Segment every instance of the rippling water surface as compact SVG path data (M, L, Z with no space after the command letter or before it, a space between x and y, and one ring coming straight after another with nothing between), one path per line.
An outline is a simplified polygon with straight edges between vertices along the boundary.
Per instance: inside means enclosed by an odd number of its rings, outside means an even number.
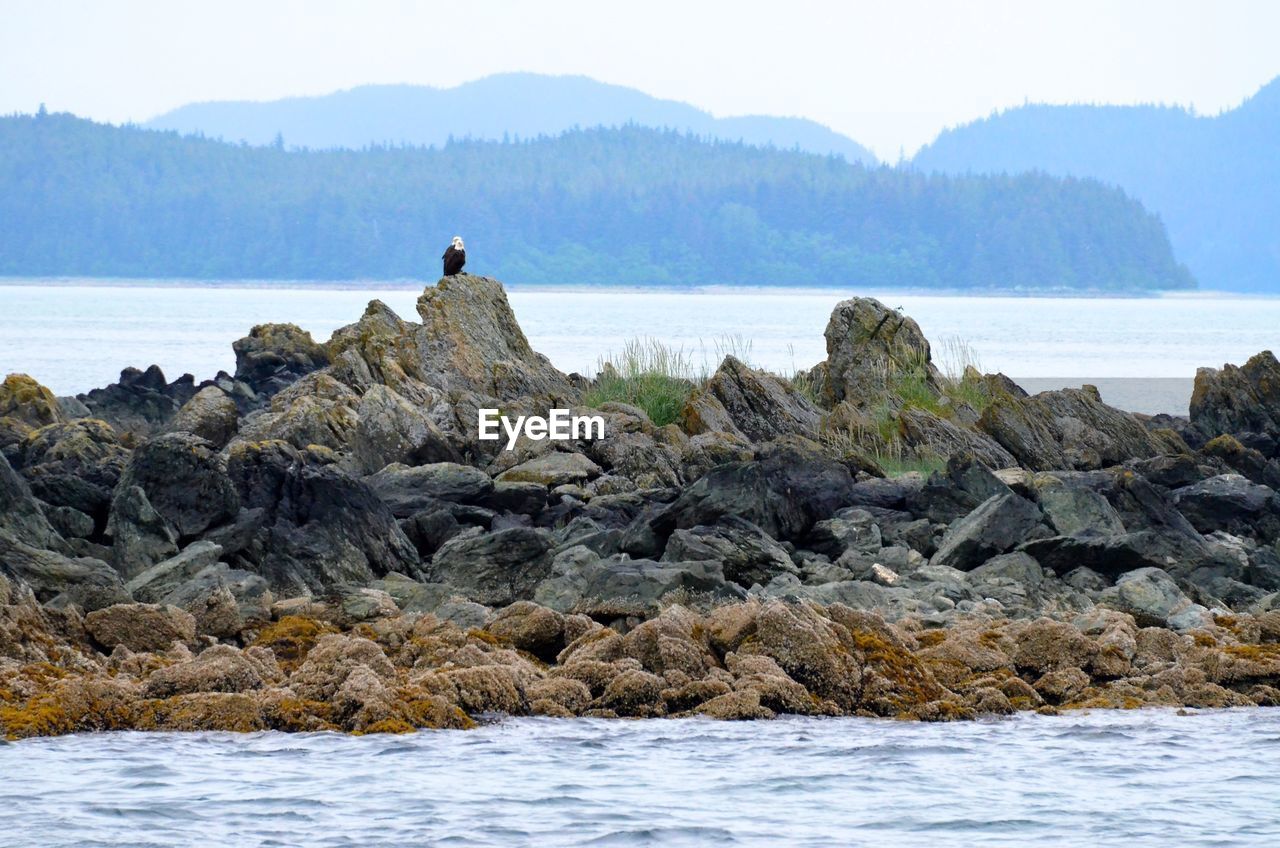
M1280 710L1216 711L1184 716L1162 709L933 725L854 719L795 719L741 724L704 721L508 720L473 731L437 731L405 736L174 734L97 734L0 745L0 843L9 846L307 845L311 846L492 845L1082 845L1280 845Z

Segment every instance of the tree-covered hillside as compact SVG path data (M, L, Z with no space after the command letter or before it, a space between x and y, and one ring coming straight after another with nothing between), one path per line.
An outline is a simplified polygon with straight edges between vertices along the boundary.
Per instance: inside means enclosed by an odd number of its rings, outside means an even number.
M1187 288L1195 283L1174 258L1160 221L1120 191L1094 182L1035 175L983 178L939 176L850 164L842 159L698 140L684 135L639 128L582 131L522 143L462 142L439 148L376 148L359 151L300 152L232 145L177 134L95 124L66 114L0 118L0 274L303 279L436 278L440 255L454 233L467 239L468 270L519 283L604 284L738 284L943 287L948 288Z
M1119 186L1165 220L1175 250L1205 289L1280 292L1280 82L1277 78L1235 109L1210 118L1177 108L1153 106L1028 105L947 131L917 154L912 163L919 170L954 174L1039 172L1096 179Z

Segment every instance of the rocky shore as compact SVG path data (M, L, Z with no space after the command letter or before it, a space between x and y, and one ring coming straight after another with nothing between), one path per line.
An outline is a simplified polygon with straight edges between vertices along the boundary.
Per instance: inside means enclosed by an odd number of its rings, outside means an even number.
M462 275L425 289L411 323L378 302L323 343L293 325L260 325L234 344L237 371L199 384L189 375L169 383L156 366L76 398L57 398L27 375L9 375L0 389L0 733L15 737L122 728L403 731L419 727L465 727L486 714L765 718L780 714L867 715L934 720L1088 707L1277 705L1280 697L1280 363L1267 351L1240 365L1199 371L1188 417L1138 417L1107 406L1089 386L1029 396L1002 374L940 374L918 325L866 297L839 303L826 330L827 358L810 372L783 379L728 357L709 379L689 384L674 422L657 425L641 407L615 401L584 405L599 383L559 372L529 347L496 280ZM603 438L482 440L478 410L540 416L557 407L605 419ZM936 471L887 474L891 459L929 457Z

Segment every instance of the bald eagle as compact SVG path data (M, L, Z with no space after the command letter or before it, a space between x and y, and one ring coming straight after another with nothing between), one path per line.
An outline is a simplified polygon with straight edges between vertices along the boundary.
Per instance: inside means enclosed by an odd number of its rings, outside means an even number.
M443 255L443 276L452 276L460 273L465 264L465 252L463 242L460 236L455 236Z

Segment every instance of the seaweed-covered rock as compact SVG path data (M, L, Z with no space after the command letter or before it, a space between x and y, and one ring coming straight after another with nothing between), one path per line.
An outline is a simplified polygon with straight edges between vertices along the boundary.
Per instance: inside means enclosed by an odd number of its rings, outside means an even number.
M109 651L117 646L122 646L132 651L144 651L157 652L169 649L174 642L193 643L196 634L194 618L188 613L175 607L150 604L124 603L93 611L85 615L85 628L95 641Z

